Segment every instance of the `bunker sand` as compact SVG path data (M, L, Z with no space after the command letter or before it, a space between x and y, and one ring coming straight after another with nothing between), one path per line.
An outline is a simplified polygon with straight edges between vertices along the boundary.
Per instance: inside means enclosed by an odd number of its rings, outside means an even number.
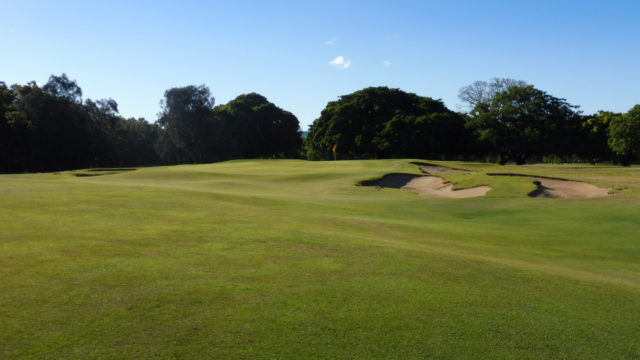
M467 198L483 196L492 188L486 185L465 189L453 190L453 184L445 182L443 179L433 176L424 176L408 174L388 174L377 180L362 184L368 186L374 186L384 188L392 188L408 190L416 192L421 195L445 198Z
M362 185L401 189L413 191L421 195L446 198L468 198L484 196L492 187L485 185L465 189L453 190L453 184L445 181L439 177L429 175L452 174L472 174L470 171L445 167L426 163L416 163L426 176L407 174L388 174L380 179L361 184ZM531 178L537 186L536 190L528 194L529 197L575 199L604 197L610 195L611 188L601 188L588 183L557 178L553 178L530 175L506 173L489 173L490 176L514 176Z
M591 198L604 197L610 195L611 187L605 188L601 188L588 183L563 179L543 177L533 175L515 174L506 173L504 174L487 174L491 176L514 176L531 178L537 186L536 190L528 194L529 197L544 198L559 198L570 199Z
M595 198L608 196L611 188L601 188L591 184L576 181L562 180L543 178L535 178L538 189L528 195L531 197L554 198Z
M403 189L414 191L421 195L449 198L468 198L485 196L488 191L492 189L490 186L483 185L465 189L453 190L453 183L445 183L443 179L433 176L420 176L413 179L400 188Z

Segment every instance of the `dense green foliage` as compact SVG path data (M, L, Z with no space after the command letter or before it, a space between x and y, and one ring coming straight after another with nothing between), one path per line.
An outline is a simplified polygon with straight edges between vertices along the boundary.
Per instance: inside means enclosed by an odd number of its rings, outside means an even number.
M54 76L42 87L34 83L9 86L0 81L0 172L53 171L75 168L163 164L203 163L243 158L307 158L313 160L332 159L335 154L339 159L402 158L460 159L522 163L529 162L608 162L628 164L640 161L640 130L638 105L624 115L601 111L593 115L581 115L577 107L519 80L496 78L489 82L477 81L460 89L459 97L471 109L465 113L457 113L448 109L442 101L386 87L371 87L354 92L329 103L303 136L297 118L256 93L244 94L226 104L216 106L209 88L204 85L172 88L166 91L157 123L151 124L143 119L126 119L119 115L117 102L110 99L83 101L80 87L64 75Z
M478 134L479 139L490 144L492 151L497 152L503 164L510 160L522 165L532 155L564 154L572 127L578 130L579 118L574 107L562 99L556 98L529 85L527 86L512 86L501 92L496 93L488 102L478 102L473 109L467 122L467 126Z
M297 157L302 144L301 133L298 120L293 114L278 107L261 95L254 93L241 95L224 105L219 106L214 109L214 117L225 131L226 136L219 142L223 145L219 153L225 154L227 159L242 158Z
M593 115L580 115L578 107L527 84L523 81L496 78L490 82L478 81L460 90L459 98L472 108L466 115L468 128L473 130L477 138L486 145L484 150L503 164L510 160L520 164L530 160L539 161L560 160L566 162L586 161L594 163L604 161L620 162L625 164L640 161L640 138L638 130L634 127L637 122L633 109L627 114L616 114L606 111L601 111Z
M337 144L338 158L400 158L404 157L485 159L522 164L526 162L598 162L607 161L629 163L640 160L637 144L640 138L633 127L635 115L617 115L602 111L595 115L582 116L577 107L519 80L495 78L491 82L479 81L460 89L459 98L470 107L469 113L457 114L447 109L441 101L384 87L368 88L340 97L338 101L329 102L317 120L311 125L305 143L308 158L312 160L330 159L333 147ZM616 118L615 127L610 128L611 118Z
M618 160L618 157L614 154L609 145L610 134L609 133L609 128L612 118L621 116L622 115L606 111L599 111L598 113L593 115L581 116L581 124L584 131L587 131L581 139L582 141L581 147L586 158L593 159L593 163L600 160Z
M212 116L212 111L214 100L206 86L202 85L168 89L165 93L165 98L162 103L163 110L157 123L162 127L163 131L158 147L163 159L170 163L195 163L210 162L215 160L214 137L219 134Z
M485 103L491 103L496 95L507 90L511 87L525 87L528 85L525 81L506 78L493 78L490 82L482 81L476 81L473 83L460 89L458 95L459 99L468 106L471 111L477 104Z
M212 162L237 158L255 158L299 157L302 143L298 120L293 114L274 105L261 95L253 93L240 96L227 104L214 108L214 99L206 85L167 89L162 104L162 111L156 124L150 124L144 119L125 119L118 114L118 104L112 99L94 101L90 99L83 101L81 88L64 75L51 77L42 88L34 83L9 86L0 81L0 172L51 171L92 167L127 166Z
M153 147L158 136L159 128L141 119L125 119L118 115L117 103L111 99L94 101L90 100L82 101L82 91L75 82L70 80L64 75L52 76L42 88L33 83L8 87L4 83L0 83L0 172L49 171L97 166L124 166L153 164L157 162L157 157Z
M167 90L163 104L163 112L158 122L164 130L157 147L163 159L169 163L202 163L241 158L268 158L297 157L302 143L298 120L293 114L278 107L259 94L254 93L242 95L224 105L214 106L214 101L207 86L202 85L198 87L192 86Z
M640 159L640 105L635 105L628 113L612 117L609 126L609 145L614 152L623 159L625 163Z
M459 186L492 185L487 197L472 199L425 198L407 191L353 186L356 182L394 172L418 173L418 168L406 160L316 162L287 160L252 160L212 164L146 168L112 175L75 177L100 172L0 175L0 359L529 359L636 359L640 357L640 248L638 210L640 203L640 168L607 166L499 165L475 163L441 163L475 173L445 175ZM528 178L486 176L495 172L513 172L586 181L601 186L613 186L616 195L597 199L535 199L525 196L536 187Z
M310 127L308 136L305 140L308 158L314 160L331 158L332 146L336 145L341 158L378 158L401 157L422 157L429 158L452 157L473 153L473 140L465 129L463 118L458 114L446 108L442 101L420 96L395 89L385 87L367 88L342 97L337 101L329 102L317 120Z

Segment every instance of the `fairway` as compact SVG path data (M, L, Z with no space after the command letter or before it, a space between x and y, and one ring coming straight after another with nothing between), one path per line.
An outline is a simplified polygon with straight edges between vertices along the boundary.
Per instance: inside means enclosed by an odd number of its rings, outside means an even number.
M454 183L454 189L491 186L485 196L460 199L431 197L404 190L357 186L362 181L378 179L387 174L421 174L417 159L356 161L240 160L213 164L11 175L0 175L0 359L456 359L465 358L502 359L640 359L640 167L573 165L513 165L428 161L432 164L470 171L435 174ZM590 199L556 199L528 197L537 188L533 177L566 179L612 189L611 195ZM491 176L500 173L528 176Z

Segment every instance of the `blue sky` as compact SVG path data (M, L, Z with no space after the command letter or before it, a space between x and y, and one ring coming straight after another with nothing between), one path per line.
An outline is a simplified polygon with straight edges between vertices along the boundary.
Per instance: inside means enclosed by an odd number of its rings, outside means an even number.
M367 86L388 86L443 100L450 109L459 110L458 89L477 80L488 80L493 77L508 77L526 81L555 96L565 98L589 114L601 109L624 112L640 101L640 1L338 1L96 1L0 1L0 80L9 84L35 81L44 84L50 75L65 73L80 84L85 98L112 98L117 101L122 115L156 121L164 91L172 87L205 84L210 88L218 104L226 103L242 93L257 92L298 117L304 131L329 101Z

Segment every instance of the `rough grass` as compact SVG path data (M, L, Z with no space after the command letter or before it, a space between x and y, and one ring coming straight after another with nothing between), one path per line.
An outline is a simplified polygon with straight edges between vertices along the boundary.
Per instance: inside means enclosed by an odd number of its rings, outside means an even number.
M640 358L640 168L593 166L497 166L486 164L431 162L476 172L470 175L450 174L442 177L457 183L456 188L486 184L493 187L486 197L470 199L432 199L401 190L354 186L357 182L396 172L420 174L410 160L318 162L292 161L235 161L217 164L146 168L118 173L104 168L104 176L76 177L73 173L0 176L0 359L279 358L533 358ZM486 176L497 171L572 179L615 188L616 195L598 199L532 199L525 195L536 188L530 178Z

